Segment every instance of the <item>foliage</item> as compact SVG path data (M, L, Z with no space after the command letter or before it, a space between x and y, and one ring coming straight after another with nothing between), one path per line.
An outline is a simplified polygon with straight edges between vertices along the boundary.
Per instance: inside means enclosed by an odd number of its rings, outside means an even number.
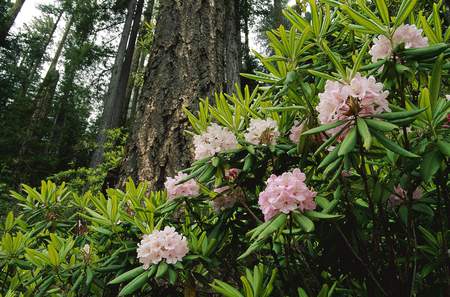
M450 103L444 94L448 94L450 28L441 20L442 2L435 3L432 10L415 9L416 1L364 1L309 0L310 18L303 17L290 7L283 12L291 24L288 30L282 26L267 35L274 53L268 57L257 55L266 70L243 75L262 84L252 91L247 87L201 100L197 112L185 110L194 135L209 135L195 142L197 146L214 144L212 155L194 162L165 187L178 198L163 192L149 191L144 181L138 185L128 180L125 190L108 189L105 194L92 191L81 194L69 191L64 183L43 182L39 190L23 184L21 193L11 192L21 207L20 216L9 214L3 224L0 251L0 267L3 279L1 290L3 294L21 293L25 296L215 296L359 296L447 296L450 282L448 176ZM142 235L171 226L188 239L189 253L174 265L158 260L145 270L139 262L136 250ZM396 44L385 58L373 62L370 53L374 37L385 36L389 40L404 23L415 24L428 39L429 46L407 49L404 43ZM220 125L236 148L223 150L223 135L211 135L211 123ZM277 126L263 131L248 131L254 127L269 120L275 121ZM302 209L300 202L308 192L313 192L314 204ZM262 210L270 206L278 213L272 218L263 219ZM259 197L267 196L269 189L273 196L269 206L262 207ZM322 119L324 102L332 106L325 124ZM390 104L382 109L370 109L370 104L383 104L385 99ZM260 136L257 143L248 143L247 133ZM186 183L198 195L184 196ZM296 174L296 181L290 178L288 172ZM81 188L76 181L72 187Z

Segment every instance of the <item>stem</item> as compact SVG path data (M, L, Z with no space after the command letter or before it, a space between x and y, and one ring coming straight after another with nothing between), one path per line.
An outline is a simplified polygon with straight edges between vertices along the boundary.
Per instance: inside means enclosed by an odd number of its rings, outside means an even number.
M354 256L361 264L366 270L368 274L372 280L385 297L387 294L379 283L374 275L371 271L371 270L366 263L357 253L353 248L345 235L339 226L335 223L336 228L343 239L345 243L350 250Z

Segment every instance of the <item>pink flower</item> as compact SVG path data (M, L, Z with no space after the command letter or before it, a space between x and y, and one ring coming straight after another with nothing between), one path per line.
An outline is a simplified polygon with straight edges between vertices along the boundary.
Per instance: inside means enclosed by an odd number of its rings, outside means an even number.
M196 181L192 179L180 184L177 183L189 175L185 173L179 172L174 178L168 177L164 185L167 191L168 197L170 201L178 197L191 196L195 196L199 194L200 188Z
M298 143L300 139L301 133L302 133L304 129L304 125L303 123L299 124L298 121L295 121L290 131L289 139L294 143Z
M394 47L404 43L405 48L420 48L428 46L428 41L427 37L423 37L422 34L423 30L418 28L414 25L405 24L397 28L393 35L392 40Z
M323 124L327 124L335 122L338 120L344 120L349 119L356 115L361 116L368 116L390 110L386 99L389 93L388 91L383 91L383 83L377 83L373 76L366 78L357 73L348 85L335 81L327 81L324 92L319 94L320 101L316 109L319 113L319 121ZM332 136L342 129L342 125L326 132Z
M297 168L290 172L284 172L281 176L271 175L267 181L267 185L265 190L259 194L259 198L258 202L263 213L265 221L269 220L274 216L281 212L286 214L294 210L298 209L303 212L303 211L312 210L316 208L314 200L316 193L308 189L305 183L305 175Z
M389 198L389 204L392 208L393 207L403 204L407 199L407 192L399 185L398 185L394 188L394 192ZM420 187L417 187L412 194L412 196L413 200L417 200L421 198L423 193Z
M225 179L230 181L234 181L238 176L240 172L240 169L236 168L225 169Z
M198 160L204 158L213 156L217 153L223 151L237 148L238 144L237 140L235 136L228 128L220 126L214 123L213 123L208 127L206 132L200 135L195 135L193 141L195 149L195 159Z
M372 62L376 62L377 60L382 59L389 58L393 54L393 49L403 43L405 48L419 48L428 46L428 41L427 37L423 37L422 34L423 30L418 28L414 25L405 24L401 26L396 29L392 37L392 40L389 40L385 35L380 35L376 38L374 38L374 44L369 52L372 57Z
M266 120L258 119L251 119L249 127L246 134L244 135L247 142L257 145L261 144L264 145L272 145L276 144L276 141L280 134L278 130L277 123L272 119L264 119Z
M387 58L391 56L393 51L392 47L391 42L387 37L383 35L379 35L378 37L374 38L374 44L370 50L369 49L369 53L372 57L372 62L376 62L378 60Z
M163 231L155 230L150 235L144 235L142 240L138 245L137 252L137 256L144 269L148 269L153 264L158 264L161 260L165 259L166 263L170 264L174 264L182 259L189 251L186 238L175 231L175 228L166 226Z

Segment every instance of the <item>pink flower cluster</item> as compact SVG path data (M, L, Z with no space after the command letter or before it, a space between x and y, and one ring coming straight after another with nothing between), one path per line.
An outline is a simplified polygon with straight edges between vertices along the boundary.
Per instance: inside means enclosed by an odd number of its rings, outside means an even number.
M180 181L188 176L186 173L179 172L175 177L168 177L164 184L167 191L168 197L170 201L178 197L191 196L195 196L199 194L200 188L196 181L192 179L180 184L178 184Z
M378 60L387 58L391 56L394 48L403 43L405 48L419 48L428 46L428 41L427 37L422 37L422 29L418 29L415 25L406 24L401 26L396 29L393 35L391 40L387 37L383 35L374 38L374 44L369 52L372 57L372 61L375 62Z
M407 191L403 189L400 185L398 185L394 188L394 192L389 198L389 205L392 207L398 206L402 204L406 201L407 201ZM412 194L412 198L413 200L417 200L421 198L423 193L421 189L422 188L416 188Z
M237 140L235 136L228 128L219 126L215 123L213 123L208 127L206 132L200 135L195 135L193 141L195 149L195 159L198 160L204 158L213 156L217 153L223 151L237 148L238 144Z
M214 189L214 192L218 193L219 195L214 198L215 199L211 201L211 204L213 208L217 213L224 210L224 209L231 208L238 200L242 198L242 193L240 190L236 189L232 189L228 186L218 188Z
M276 215L281 212L286 214L294 210L299 209L303 211L316 209L316 205L313 198L316 196L316 192L311 191L305 184L305 174L300 171L301 170L297 168L290 172L285 172L280 176L272 175L267 181L267 185L265 190L259 194L259 200L258 202L263 213L266 222Z
M156 230L148 235L144 235L142 240L138 245L137 252L137 256L144 269L148 269L153 264L158 264L161 260L165 259L166 263L170 264L174 264L182 259L189 251L186 238L175 231L175 228L166 226L163 231Z
M357 73L355 77L351 80L350 85L335 81L327 81L324 92L319 94L320 101L316 109L319 113L319 119L322 124L327 124L332 123L338 120L343 120L348 119L356 114L360 116L368 116L390 110L386 99L389 93L388 91L383 91L383 83L377 83L373 76L366 78ZM341 127L337 127L326 132L332 135L340 131Z
M304 129L304 125L303 123L299 124L298 121L295 121L294 124L290 130L290 132L289 139L294 143L298 143L300 139L301 133L302 133Z
M272 145L276 144L276 141L280 134L278 130L277 123L272 119L251 119L250 122L249 127L246 134L244 135L247 142L257 145Z

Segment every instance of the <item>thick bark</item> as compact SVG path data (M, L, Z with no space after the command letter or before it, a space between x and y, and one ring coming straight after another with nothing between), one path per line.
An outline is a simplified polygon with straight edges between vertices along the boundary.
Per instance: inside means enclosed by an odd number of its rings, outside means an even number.
M123 114L126 113L125 94L130 73L131 61L133 54L138 29L142 12L143 0L130 0L128 3L127 14L115 60L107 95L103 111L99 135L97 139L98 148L94 153L91 162L93 168L102 162L104 149L103 146L106 140L106 130L119 127L123 124L124 116Z
M15 20L21 9L25 1L26 0L16 0L15 4L11 8L8 12L6 16L5 21L2 25L1 23L0 32L0 45L4 44L10 30L13 25Z
M227 22L236 22L226 18L228 8L234 10L227 15L237 15L236 1L220 0L203 1L199 0L165 0L161 4L154 41L147 68L145 81L137 112L137 116L122 173L122 182L129 176L137 180L149 180L152 186L161 187L167 175L171 175L188 164L191 158L190 139L182 132L189 126L181 107L196 108L198 98L208 96L226 87L226 80L233 82L238 80L236 70L226 71L229 65L233 70L239 54L234 50L226 50L226 42L236 42L237 38L226 37ZM232 73L237 76L232 78Z

